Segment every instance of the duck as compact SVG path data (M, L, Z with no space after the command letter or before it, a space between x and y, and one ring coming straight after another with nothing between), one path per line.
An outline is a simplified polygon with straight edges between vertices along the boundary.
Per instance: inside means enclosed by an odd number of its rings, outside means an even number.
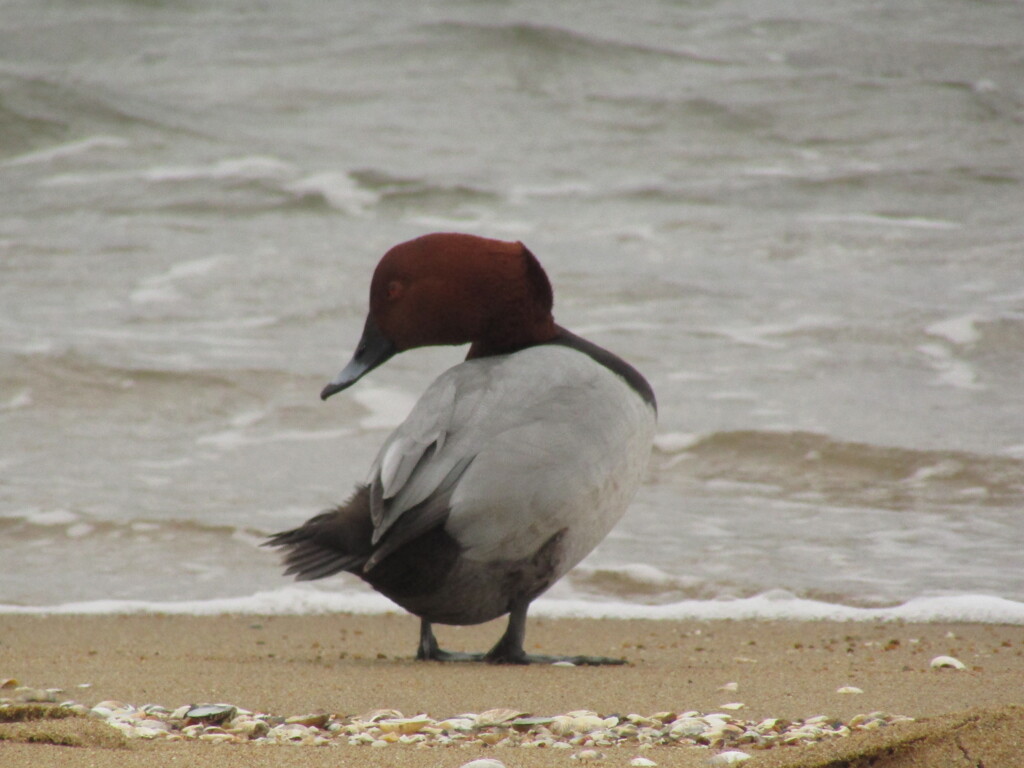
M470 344L466 358L434 380L378 451L367 478L343 504L318 514L296 528L271 535L264 545L281 550L285 573L299 580L316 580L344 572L352 573L421 621L416 659L427 661L480 661L495 664L567 663L593 665L626 663L623 659L599 656L530 654L523 649L529 605L591 552L619 521L643 480L655 432L657 405L653 389L638 370L613 353L554 323L552 286L538 259L524 244L459 233L433 233L394 246L379 260L370 283L368 313L352 358L320 394L323 401L343 391L398 353L425 346ZM432 625L476 625L508 615L505 632L486 654L440 649Z

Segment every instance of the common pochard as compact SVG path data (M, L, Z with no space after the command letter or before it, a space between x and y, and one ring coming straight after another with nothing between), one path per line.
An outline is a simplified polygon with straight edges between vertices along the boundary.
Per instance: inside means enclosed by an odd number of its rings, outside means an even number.
M420 346L471 344L466 360L443 373L427 389L403 423L385 440L366 480L344 504L313 517L298 528L273 535L266 544L283 549L286 572L302 580L319 579L344 571L355 574L422 621L417 659L448 661L467 660L520 664L563 660L578 664L622 663L621 659L590 656L537 656L524 652L526 616L530 603L585 557L620 519L643 477L655 431L656 403L652 388L637 370L610 352L555 324L551 284L537 259L523 244L441 232L396 245L383 256L371 280L368 316L352 360L321 392L323 400L345 389L397 353ZM509 613L506 633L486 655L440 650L431 624L469 625L488 621Z

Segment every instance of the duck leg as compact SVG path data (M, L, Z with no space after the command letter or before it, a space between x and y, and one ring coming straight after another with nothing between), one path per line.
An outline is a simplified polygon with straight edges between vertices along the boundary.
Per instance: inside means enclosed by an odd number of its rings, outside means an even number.
M510 614L506 631L494 647L487 654L446 651L440 648L432 630L431 623L421 618L420 636L416 659L421 660L448 662L485 662L493 664L551 664L557 662L568 662L578 666L619 665L627 663L625 659L608 657L576 655L572 656L557 656L526 653L522 647L525 638L526 616L529 603L525 602L513 608Z
M484 654L480 653L452 652L441 649L433 633L431 623L421 618L420 638L416 656L416 660L427 661L456 662L461 661L484 661Z
M518 664L522 665L535 663L548 664L559 662L567 662L577 665L619 665L627 663L625 659L595 656L555 656L526 653L523 648L525 636L527 610L529 606L529 600L514 605L510 612L507 630L496 645L483 657L484 661L494 664Z

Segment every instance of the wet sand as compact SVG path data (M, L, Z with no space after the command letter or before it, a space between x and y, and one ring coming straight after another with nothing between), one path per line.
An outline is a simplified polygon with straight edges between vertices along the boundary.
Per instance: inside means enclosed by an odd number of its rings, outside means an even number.
M384 707L438 718L504 706L541 716L583 709L609 714L696 710L710 714L726 703L744 703L734 714L745 719L828 717L841 718L881 710L917 720L812 746L752 750L746 768L797 766L1016 766L1024 760L1024 626L968 624L713 621L531 620L527 638L528 651L620 656L631 662L624 667L578 668L424 664L412 661L418 626L409 616L143 616L0 616L0 678L14 678L27 687L64 689L60 697L91 705L110 698L137 705L156 703L173 709L184 704L226 702L252 710L286 716L318 711L353 715ZM479 756L495 757L510 766L578 765L569 751L482 748L348 747L298 747L129 741L111 737L105 724L81 718L53 726L54 739L82 746L27 743L35 731L21 724L0 724L0 762L5 766L61 766L252 765L459 766ZM441 646L455 650L485 650L502 631L501 621L480 627L438 629ZM663 746L641 753L659 765L706 766L711 752L695 747ZM608 748L600 765L625 766L641 752L633 748ZM967 670L932 669L929 662L938 655L952 655L968 666ZM843 686L854 686L864 693L837 693ZM736 691L720 690L730 681L739 684Z

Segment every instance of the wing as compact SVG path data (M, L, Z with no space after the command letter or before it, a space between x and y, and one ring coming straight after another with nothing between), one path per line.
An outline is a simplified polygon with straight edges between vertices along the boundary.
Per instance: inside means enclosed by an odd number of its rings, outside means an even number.
M446 448L449 433L458 427L454 422L456 400L458 395L455 377L445 375L436 380L416 404L407 418L387 439L371 469L369 481L370 495L370 514L373 525L372 542L376 548L363 569L368 571L398 548L445 521L453 488L472 459L472 455L463 455Z
M471 556L501 558L528 555L580 515L601 509L610 479L619 475L617 444L628 443L636 432L649 450L653 418L648 408L619 378L580 353L561 347L543 346L508 356L467 361L448 371L430 386L404 423L388 438L371 470L369 481L374 550L366 571L402 545L443 523ZM596 521L606 531L622 512L620 508L609 525Z

